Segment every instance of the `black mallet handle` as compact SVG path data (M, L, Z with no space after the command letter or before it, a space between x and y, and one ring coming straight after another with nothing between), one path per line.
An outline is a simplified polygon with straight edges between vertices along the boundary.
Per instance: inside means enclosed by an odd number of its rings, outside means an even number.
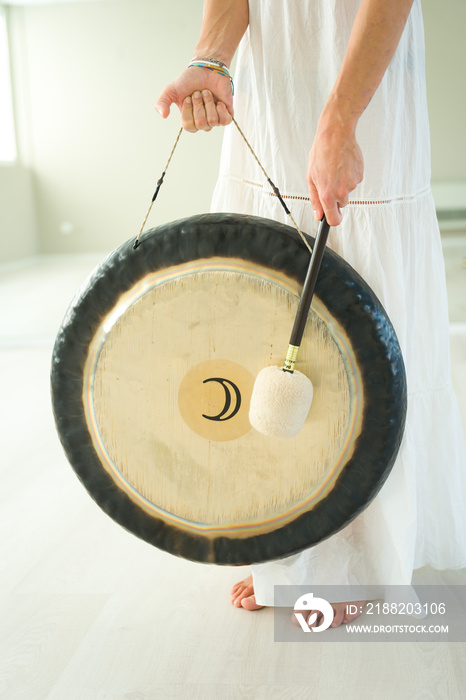
M319 271L323 257L330 227L324 215L322 219L317 233L302 292L291 335L289 346L295 348L295 356L301 343L307 319L308 314L315 288ZM293 372L294 360L292 363L293 367L288 367L286 360L283 370Z

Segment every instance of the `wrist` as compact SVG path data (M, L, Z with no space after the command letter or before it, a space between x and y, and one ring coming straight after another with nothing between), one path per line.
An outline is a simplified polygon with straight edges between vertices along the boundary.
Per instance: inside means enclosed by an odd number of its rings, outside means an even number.
M218 67L224 69L228 70L228 66L227 66L226 62L220 60L212 56L198 55L195 55L191 61L191 64L200 63L207 63Z
M319 128L337 129L349 135L354 135L360 117L365 109L359 109L353 104L351 99L332 91L327 101L321 114L319 122Z
M188 67L189 68L195 67L209 70L228 78L230 82L231 86L232 93L234 96L234 83L226 63L219 60L211 57L206 57L198 56L192 59Z
M224 64L228 68L229 68L233 57L223 50L217 49L214 47L208 47L200 45L197 45L194 50L192 61L193 60L200 57L204 59L212 60L217 61Z

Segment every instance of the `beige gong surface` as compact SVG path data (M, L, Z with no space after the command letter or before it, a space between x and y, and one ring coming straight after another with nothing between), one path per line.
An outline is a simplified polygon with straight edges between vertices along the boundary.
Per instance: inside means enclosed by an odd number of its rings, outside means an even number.
M314 385L314 398L307 421L299 435L288 441L260 435L250 427L248 419L249 402L255 377L265 365L282 365L297 308L299 288L283 274L239 260L212 259L173 267L147 276L120 298L116 307L104 318L90 346L84 374L84 400L87 421L96 453L118 486L147 511L175 519L182 528L184 521L224 527L269 520L290 512L305 499L317 501L327 493L350 455L361 428L361 399L357 395L358 369L351 365L351 353L346 336L318 298L313 302L296 369L308 375Z

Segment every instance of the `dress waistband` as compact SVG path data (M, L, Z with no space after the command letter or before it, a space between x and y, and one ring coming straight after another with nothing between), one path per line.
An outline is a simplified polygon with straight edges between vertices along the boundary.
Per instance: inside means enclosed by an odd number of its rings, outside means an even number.
M430 184L420 190L414 193L383 198L361 199L349 199L347 207L358 206L378 206L389 205L399 203L406 203L420 198L430 193L431 189ZM266 185L252 181L231 176L227 176L227 178L246 185L250 187L260 189L264 195L277 198L277 196L272 190L268 191ZM296 200L310 203L309 196L279 192L284 200Z

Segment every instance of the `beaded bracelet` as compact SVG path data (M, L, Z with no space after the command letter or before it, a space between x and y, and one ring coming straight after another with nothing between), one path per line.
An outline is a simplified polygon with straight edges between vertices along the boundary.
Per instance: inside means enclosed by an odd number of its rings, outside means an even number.
M201 67L206 68L226 77L228 77L230 81L232 90L232 94L234 95L234 85L233 80L225 63L214 59L206 59L202 57L195 57L189 64L188 68L193 67Z

